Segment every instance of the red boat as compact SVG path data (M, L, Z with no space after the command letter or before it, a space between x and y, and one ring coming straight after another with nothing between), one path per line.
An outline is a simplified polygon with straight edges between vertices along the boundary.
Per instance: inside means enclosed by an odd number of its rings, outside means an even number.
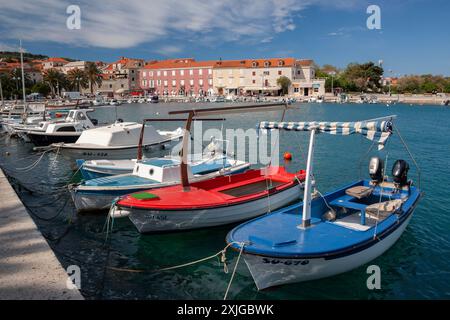
M117 216L127 215L141 233L181 230L208 227L228 224L253 218L272 210L280 208L294 201L298 201L302 191L302 183L305 178L305 171L301 170L295 174L287 172L283 167L270 167L262 169L249 170L244 173L220 177L191 184L187 192L182 185L177 185L129 195L117 202L115 212Z
M242 106L182 111L175 111L168 114L175 114L188 113L184 134L182 152L182 161L180 168L181 185L173 186L129 195L119 200L113 208L110 214L115 217L128 216L141 233L182 230L225 225L252 218L285 206L301 197L305 172L302 170L294 174L288 172L282 167L270 166L266 168L254 170L249 170L241 174L229 175L190 184L187 163L187 148L191 123L198 116L221 115L225 113L260 112L272 110L288 109L287 104L272 104L249 106Z

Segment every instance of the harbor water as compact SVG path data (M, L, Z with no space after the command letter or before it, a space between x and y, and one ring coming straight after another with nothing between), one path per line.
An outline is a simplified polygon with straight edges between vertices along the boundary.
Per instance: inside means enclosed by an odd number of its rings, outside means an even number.
M222 299L238 255L230 250L227 254L230 272L226 274L217 259L166 272L153 272L158 269L182 264L215 254L225 247L225 235L234 226L228 226L177 233L146 235L139 234L129 219L116 219L107 241L105 231L106 213L81 215L76 213L66 185L81 178L72 171L72 164L55 152L48 152L42 156L32 151L33 145L2 135L0 139L0 165L9 176L19 195L63 266L78 265L81 269L81 291L86 299ZM450 187L450 111L449 107L370 104L299 104L285 113L284 120L289 121L346 121L370 119L393 114L398 116L395 123L420 167L420 185L424 194L407 229L397 243L383 255L370 263L345 274L325 279L273 288L258 292L242 259L228 295L230 299L427 299L450 298ZM411 167L409 176L418 185L419 173L396 133L383 151L369 150L372 142L360 137L318 136L315 153L315 175L317 187L322 194L360 178L367 178L369 157L377 154L387 161L388 174L395 160L406 159ZM220 104L161 104L127 104L116 107L99 107L91 116L102 122L111 122L118 118L128 121L140 121L144 118L167 117L168 111L192 108L216 107ZM279 152L292 152L293 160L286 165L290 171L304 169L309 134L299 132L280 132ZM202 128L255 128L260 120L280 121L282 112L227 115L223 123L204 123ZM368 290L366 282L368 265L378 265L381 270L381 290ZM184 123L155 122L157 129L175 130Z

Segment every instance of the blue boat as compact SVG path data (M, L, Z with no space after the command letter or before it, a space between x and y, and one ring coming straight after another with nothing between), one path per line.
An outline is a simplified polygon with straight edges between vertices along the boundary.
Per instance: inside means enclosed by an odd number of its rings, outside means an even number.
M304 201L276 211L242 224L230 231L226 240L234 249L240 251L259 290L274 286L318 279L335 275L349 271L371 261L385 252L399 239L409 222L421 196L421 190L408 180L409 165L403 160L397 160L392 168L391 177L386 176L383 161L377 157L371 158L369 166L370 179L356 181L327 194L313 197L311 187L315 134L320 132L340 135L359 134L378 143L380 150L392 133L393 127L392 116L388 118L346 123L337 122L331 123L322 122L300 123L261 123L259 128L270 129L304 131L311 131L305 186Z
M79 212L84 211L88 211L105 210L110 208L112 202L118 197L137 192L152 189L175 185L180 183L180 160L175 158L154 158L135 161L132 173L101 177L96 179L86 180L80 183L70 185L69 189L76 208ZM228 156L221 154L205 156L199 160L195 160L188 163L189 175L193 181L201 181L214 178L222 175L226 175L244 172L250 167L249 163L233 159Z

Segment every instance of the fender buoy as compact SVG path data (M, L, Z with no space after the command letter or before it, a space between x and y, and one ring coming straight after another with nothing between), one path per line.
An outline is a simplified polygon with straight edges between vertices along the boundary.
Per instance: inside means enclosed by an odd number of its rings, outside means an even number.
M285 152L283 156L284 160L289 161L293 160L292 159L292 154L289 152Z

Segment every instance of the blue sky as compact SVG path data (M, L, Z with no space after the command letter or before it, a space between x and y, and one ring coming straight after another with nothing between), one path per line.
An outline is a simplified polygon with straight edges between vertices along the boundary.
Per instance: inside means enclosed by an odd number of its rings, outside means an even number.
M179 57L193 57L198 60L279 57L311 58L321 65L328 63L344 68L349 62L358 62L383 60L385 69L392 70L393 75L432 73L450 75L450 45L448 29L450 0L395 0L391 1L341 0L330 1L324 0L154 0L105 0L93 2L86 0L22 0L18 1L0 0L0 50L10 50L17 47L18 38L23 38L26 51L54 56L64 56L78 59L112 61L121 56L137 57L147 59L159 59ZM66 7L73 4L78 5L81 11L81 30L69 30L66 26L67 15ZM381 30L369 30L366 26L367 15L366 10L371 3L381 8Z

